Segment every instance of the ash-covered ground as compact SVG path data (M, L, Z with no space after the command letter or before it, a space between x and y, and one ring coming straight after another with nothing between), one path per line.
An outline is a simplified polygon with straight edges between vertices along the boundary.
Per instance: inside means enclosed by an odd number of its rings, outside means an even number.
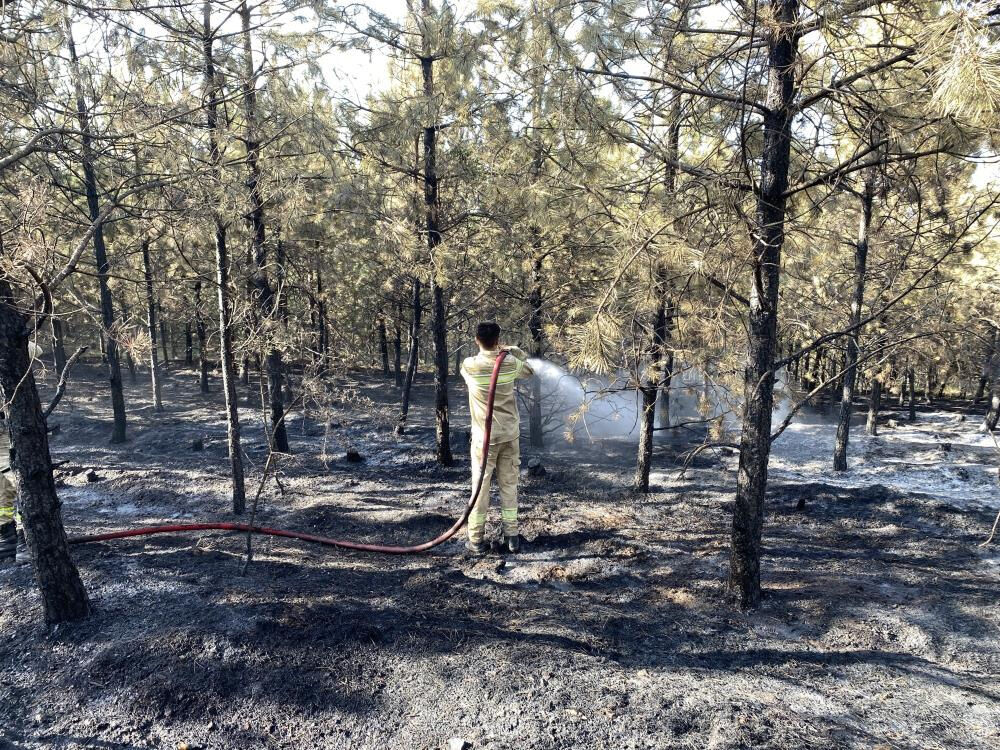
M460 739L473 748L995 748L1000 746L1000 544L981 549L997 504L997 451L974 418L957 409L920 412L916 424L883 429L879 438L855 437L848 474L828 470L833 429L821 415L806 416L776 443L765 526L764 605L749 614L732 608L724 591L735 457L703 454L682 479L676 475L684 438L659 440L653 491L644 498L629 492L634 447L625 441L559 446L540 453L547 475L524 478L521 517L526 549L516 557L469 558L457 539L424 556L391 557L344 553L274 538L254 539L255 560L241 576L245 537L214 532L145 538L73 548L95 609L90 620L45 630L29 568L0 567L0 748L440 748ZM291 420L292 455L279 460L279 485L266 482L260 523L368 541L415 543L446 529L465 501L470 463L461 436L466 396L459 386L452 395L458 464L446 470L434 465L430 381L419 379L409 433L400 439L391 434L397 391L378 376L336 385L353 399ZM152 413L146 380L128 387L131 441L111 447L107 391L99 368L80 368L52 421L61 427L52 444L69 533L86 533L174 520L230 520L221 394L199 395L194 373L174 370L164 386L165 414ZM257 488L266 453L257 388L252 387L242 411L250 496ZM361 451L363 464L344 459L348 447Z

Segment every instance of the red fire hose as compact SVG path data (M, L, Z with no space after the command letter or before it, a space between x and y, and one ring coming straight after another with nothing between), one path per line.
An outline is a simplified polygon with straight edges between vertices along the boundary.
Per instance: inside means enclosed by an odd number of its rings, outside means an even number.
M501 349L496 359L489 385L480 471L472 493L462 514L451 527L435 538L417 545L399 546L362 543L335 539L323 536L294 531L230 522L186 523L145 527L98 534L75 536L68 539L69 544L83 544L132 537L157 534L211 530L221 530L243 532L291 538L307 542L353 550L391 554L409 554L427 551L443 543L455 535L468 519L483 484L485 467L489 450L496 388L501 365L508 353Z

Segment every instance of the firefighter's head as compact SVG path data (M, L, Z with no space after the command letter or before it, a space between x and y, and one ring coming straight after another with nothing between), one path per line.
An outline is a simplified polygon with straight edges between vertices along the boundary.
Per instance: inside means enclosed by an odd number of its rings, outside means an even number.
M475 338L480 347L485 350L494 350L498 347L501 332L501 328L496 322L490 321L485 321L478 324L476 330Z

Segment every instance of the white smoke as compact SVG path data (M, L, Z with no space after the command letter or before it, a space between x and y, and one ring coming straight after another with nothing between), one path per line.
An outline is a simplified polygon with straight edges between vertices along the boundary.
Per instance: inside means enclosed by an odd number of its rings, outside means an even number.
M540 379L543 428L549 434L556 434L570 441L610 439L638 439L641 394L637 390L633 379L622 373L616 378L605 378L583 373L574 373L555 363L537 358L530 358L529 363ZM697 367L676 363L670 389L670 424L674 426L730 430L737 429L740 423L741 398L732 390L708 377ZM784 371L779 371L775 388L775 424L786 416L791 406L791 400L785 384ZM661 420L658 406L657 425L663 427Z

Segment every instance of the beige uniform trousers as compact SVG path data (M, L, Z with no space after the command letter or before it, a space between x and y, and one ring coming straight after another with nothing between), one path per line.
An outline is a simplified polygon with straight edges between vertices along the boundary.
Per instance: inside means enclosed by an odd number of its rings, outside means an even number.
M0 473L0 511L0 526L15 520L19 521L15 506L16 500L16 491L10 466L9 456L10 446L5 424L0 421Z
M503 535L514 536L518 534L518 486L520 466L519 440L515 439L498 443L490 446L482 486L479 494L468 520L468 534L471 542L481 542L484 537L485 526L490 502L490 480L495 470L500 495ZM473 482L477 481L482 461L482 445L473 446L472 459L472 472Z

